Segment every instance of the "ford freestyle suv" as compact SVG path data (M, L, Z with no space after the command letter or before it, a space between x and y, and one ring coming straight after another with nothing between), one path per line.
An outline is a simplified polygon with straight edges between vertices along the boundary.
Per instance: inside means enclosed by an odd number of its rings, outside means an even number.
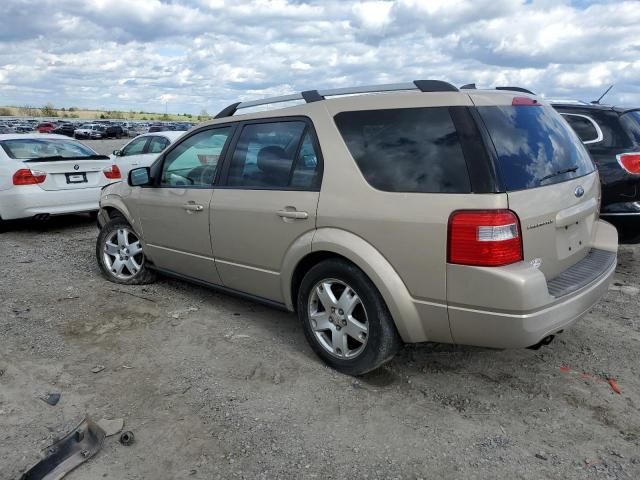
M101 200L96 258L106 278L120 284L138 284L152 281L158 272L245 296L297 313L312 349L330 366L349 374L364 374L391 359L403 342L443 342L502 348L540 346L580 318L605 294L616 265L617 235L615 228L599 219L600 183L596 169L580 140L558 113L538 97L517 91L463 90L437 80L419 80L412 83L306 92L281 97L229 105L211 121L196 127L163 152L151 167L131 170L128 181L105 187ZM236 115L240 109L292 101L305 102L281 109Z

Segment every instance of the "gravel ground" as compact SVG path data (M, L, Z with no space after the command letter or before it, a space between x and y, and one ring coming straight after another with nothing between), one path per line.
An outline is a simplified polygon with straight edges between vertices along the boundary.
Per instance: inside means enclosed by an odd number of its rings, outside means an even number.
M544 349L502 351L432 344L407 346L389 365L360 379L348 378L325 367L312 353L294 316L182 282L163 279L150 286L127 287L111 284L101 277L94 256L97 229L86 216L52 218L48 223L19 222L0 237L0 444L0 478L12 479L38 460L38 451L72 429L83 418L125 418L125 428L135 432L136 442L127 448L109 436L99 454L70 474L68 479L287 478L387 478L640 479L640 383L637 351L640 339L640 245L621 246L617 276L607 296L578 324ZM38 397L50 391L63 394L59 403L51 407ZM607 380L614 377L622 392L614 393ZM90 371L98 364L106 368L97 374Z

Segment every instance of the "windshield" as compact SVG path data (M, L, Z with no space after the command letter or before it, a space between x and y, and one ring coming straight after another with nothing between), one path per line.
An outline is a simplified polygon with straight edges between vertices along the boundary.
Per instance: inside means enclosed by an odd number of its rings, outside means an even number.
M509 106L477 107L488 130L496 150L499 171L507 191L522 190L562 182L594 172L594 166L584 146L573 130L551 106Z
M44 139L12 139L0 141L0 145L9 157L18 160L25 160L46 157L79 158L96 156L96 152L89 148L79 143L72 140Z
M640 111L633 111L622 115L620 118L625 128L636 145L640 145Z

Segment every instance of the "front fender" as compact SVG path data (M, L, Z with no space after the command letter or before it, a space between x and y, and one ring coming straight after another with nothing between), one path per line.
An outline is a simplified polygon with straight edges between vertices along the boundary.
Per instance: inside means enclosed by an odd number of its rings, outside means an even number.
M141 225L136 220L135 216L127 206L123 199L120 191L123 186L121 182L108 185L102 192L100 200L100 208L99 217L105 220L105 213L110 209L115 209L124 217L134 230L139 237L142 238L142 233Z
M365 272L380 292L393 318L399 333L403 340L408 341L418 338L428 338L420 318L418 312L406 286L396 271L377 249L360 237L344 230L332 228L321 228L316 230L311 243L311 252L330 252L345 257ZM286 306L292 306L290 282L295 266L304 256L303 248L299 248L297 262L282 271L283 277L283 285L289 285L283 290Z

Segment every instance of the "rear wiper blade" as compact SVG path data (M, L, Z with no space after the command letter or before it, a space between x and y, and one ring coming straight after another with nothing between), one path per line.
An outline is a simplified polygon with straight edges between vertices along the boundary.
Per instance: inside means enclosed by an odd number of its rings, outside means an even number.
M39 162L69 160L107 160L110 158L105 155L99 155L79 156L65 157L59 155L55 156L51 156L39 157L28 159L24 159L20 161L27 162Z
M564 174L568 173L572 173L578 170L578 166L573 166L568 168L560 170L554 173L545 176L540 179L540 183L541 182L545 180L548 179Z

